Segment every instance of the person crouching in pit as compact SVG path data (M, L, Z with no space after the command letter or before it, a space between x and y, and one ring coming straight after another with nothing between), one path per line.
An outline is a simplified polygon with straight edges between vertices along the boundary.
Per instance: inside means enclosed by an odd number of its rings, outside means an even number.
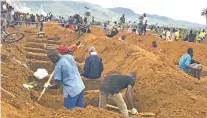
M135 84L136 77L136 73L134 72L130 72L128 75L114 74L106 76L104 80L102 81L100 86L99 105L100 108L105 108L107 105L107 101L108 97L112 99L116 104L119 109L121 114L127 117L129 116L127 106L124 100L120 91L124 89L127 89L125 94L127 103L128 103L129 108L132 114L134 115L138 113L136 109L134 108L132 96L133 96L132 91L133 93L133 88Z
M182 56L179 61L179 66L183 71L188 73L199 80L200 80L200 78L202 70L202 65L198 62L193 59L192 60L193 54L193 48L188 48L187 51L187 53Z
M101 57L97 55L97 53L94 47L92 46L91 46L88 51L89 55L86 59L85 61L84 70L85 71L81 72L81 76L82 76L88 79L96 79L100 78L101 74L103 70L103 65Z

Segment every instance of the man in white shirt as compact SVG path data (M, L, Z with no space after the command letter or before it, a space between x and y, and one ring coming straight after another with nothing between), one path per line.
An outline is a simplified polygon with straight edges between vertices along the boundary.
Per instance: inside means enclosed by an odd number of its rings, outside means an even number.
M145 12L143 15L144 19L143 17L143 22L142 33L144 33L144 37L145 36L147 24L148 20Z
M136 33L137 25L135 21L131 26L132 32L132 33Z
M171 34L170 29L167 29L166 35L166 39L167 41L171 41Z

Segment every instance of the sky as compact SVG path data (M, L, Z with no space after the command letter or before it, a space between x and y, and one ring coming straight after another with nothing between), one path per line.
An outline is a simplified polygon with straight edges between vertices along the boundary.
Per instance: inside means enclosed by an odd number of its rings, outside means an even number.
M99 5L105 8L122 7L129 8L131 9L136 13L142 14L143 13L155 14L172 18L176 20L184 20L194 22L201 24L205 24L206 22L205 17L201 16L201 12L203 8L207 8L207 0L73 0L76 1L84 1L95 4Z
M162 16L166 16L172 18L176 20L182 20L189 21L201 24L206 24L206 21L204 16L201 16L201 13L202 9L207 8L207 0L72 0L75 1L83 1L99 5L105 8L122 7L128 8L133 10L136 13L141 14L145 13L161 15ZM20 0L23 1L51 1L49 0ZM69 0L60 0L63 1L71 1ZM20 1L18 0L13 0L16 1ZM52 0L55 1L59 1L57 0ZM8 0L6 1L10 1L12 0ZM127 14L126 17L127 19Z

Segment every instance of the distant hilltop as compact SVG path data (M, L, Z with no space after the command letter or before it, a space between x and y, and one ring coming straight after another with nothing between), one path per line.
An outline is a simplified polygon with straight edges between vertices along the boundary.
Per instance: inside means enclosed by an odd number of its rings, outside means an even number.
M122 14L126 14L126 20L135 21L137 22L140 15L141 14L136 14L133 10L126 8L119 7L113 8L104 8L98 5L89 3L88 2L78 1L21 1L20 3L29 8L31 8L31 11L38 13L39 13L40 10L45 12L47 13L51 12L56 16L62 16L67 18L68 16L73 15L77 13L83 15L85 11L85 8L83 7L88 7L93 17L94 15L95 19L96 20L105 21L109 20L114 21L118 21ZM198 28L200 29L205 27L204 25L196 23L188 22L189 21L174 20L174 19L163 16L156 15L147 13L148 21L149 19L149 24L156 24L156 23L161 26L165 25L166 26L174 27L191 28Z

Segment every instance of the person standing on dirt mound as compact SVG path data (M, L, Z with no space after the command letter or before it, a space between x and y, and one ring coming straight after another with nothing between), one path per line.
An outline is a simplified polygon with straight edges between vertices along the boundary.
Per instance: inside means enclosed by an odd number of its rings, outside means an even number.
M120 19L121 31L123 32L125 28L125 15L124 13Z
M142 31L140 32L144 33L144 37L146 33L146 31L148 20L145 12L143 15L143 22Z
M85 61L84 70L81 74L81 76L82 76L89 79L98 79L100 77L103 70L103 65L101 57L97 55L97 52L96 52L94 47L92 46L91 46L88 51L90 55L90 56L87 57Z
M124 89L127 89L125 94L126 98L126 102L127 102L132 115L134 115L138 113L136 109L134 108L132 96L133 88L135 84L136 77L136 73L134 72L130 72L128 75L114 74L106 76L105 79L101 82L100 89L99 102L99 106L100 108L104 108L108 105L107 104L106 102L108 97L112 99L115 102L119 109L121 114L128 117L129 116L127 106L124 100L120 91Z
M77 64L72 55L62 55L56 50L58 49L52 49L48 50L48 56L50 60L54 63L55 63L54 76L54 84L50 85L50 83L45 83L44 87L47 88L52 89L56 89L60 87L62 83L63 90L64 100L64 107L68 108L66 109L71 109L77 106L83 108L84 106L84 92L85 86L82 80L78 70Z
M187 53L182 56L179 61L179 66L184 72L188 73L199 80L200 80L200 76L202 71L202 67L201 64L193 59L192 60L193 54L193 48L188 48L187 51Z

